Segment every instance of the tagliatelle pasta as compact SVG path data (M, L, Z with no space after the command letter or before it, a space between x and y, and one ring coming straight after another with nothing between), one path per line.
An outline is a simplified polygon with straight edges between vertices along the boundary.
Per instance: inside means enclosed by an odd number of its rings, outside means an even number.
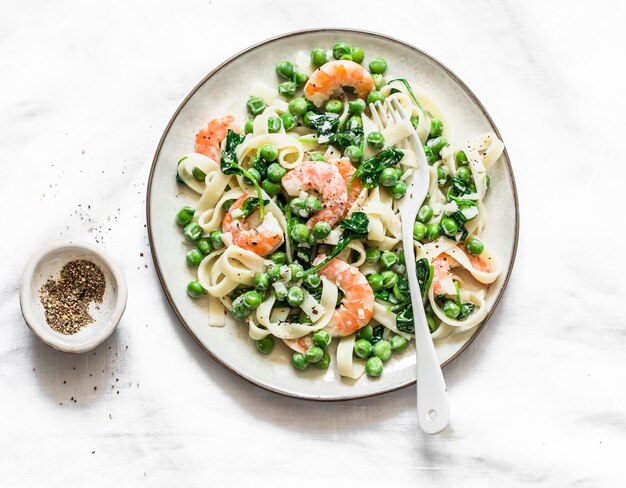
M293 63L284 61L277 64L278 90L259 80L252 85L246 104L250 119L235 121L233 115L214 119L198 131L196 151L183 156L177 163L177 179L198 197L195 207L183 207L176 217L192 247L187 254L187 263L198 275L187 285L190 297L209 299L209 326L224 327L230 314L246 326L260 353L270 353L277 339L293 350L292 365L299 370L312 365L323 369L334 366L340 376L356 380L364 374L377 377L394 352L403 351L414 337L414 322L403 254L399 203L406 195L407 182L417 175L418 157L406 138L417 134L429 164L429 190L414 225L417 276L433 341L442 340L457 329L467 330L480 324L487 314L486 288L500 277L501 267L493 250L483 239L483 231L488 222L484 202L489 190L489 170L499 159L504 147L494 133L483 133L464 141L455 141L444 111L424 91L401 77L388 75L386 61L375 57L363 68L363 51L338 42L330 52L315 48L311 53L297 52ZM372 105L393 98L411 119L382 124ZM334 362L329 344L337 343Z

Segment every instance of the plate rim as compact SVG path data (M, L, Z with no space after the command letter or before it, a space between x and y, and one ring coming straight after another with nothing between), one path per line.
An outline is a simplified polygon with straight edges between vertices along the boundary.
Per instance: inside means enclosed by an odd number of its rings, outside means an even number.
M360 34L386 40L409 49L425 57L440 68L455 81L477 106L490 123L499 139L504 142L494 121L482 103L465 82L443 63L428 53L404 41L382 33L360 29L323 27L325 28L310 28L287 32L269 38L247 47L231 56L215 67L194 86L180 103L170 118L158 143L151 165L146 193L146 206L147 228L150 251L160 284L169 304L178 320L202 350L225 369L248 382L265 390L290 398L323 402L345 401L368 398L403 389L416 383L416 378L370 393L355 395L342 395L330 397L318 397L271 387L229 366L203 344L189 327L176 306L160 268L159 260L154 245L151 221L151 190L157 162L164 142L174 122L191 97L212 77L219 71L243 55L265 45L276 41L311 33L339 33ZM460 355L476 338L482 331L498 306L508 285L516 259L519 237L519 205L518 194L513 170L505 143L503 155L510 177L514 200L515 222L514 241L508 270L501 288L492 306L475 332L459 350L440 366L444 368Z

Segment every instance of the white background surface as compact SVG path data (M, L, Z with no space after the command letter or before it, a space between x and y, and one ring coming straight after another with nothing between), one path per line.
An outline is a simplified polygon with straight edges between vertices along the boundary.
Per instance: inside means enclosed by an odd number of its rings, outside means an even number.
M626 376L623 241L625 234L621 212L626 174L622 145L626 106L623 81L624 7L622 2L489 2L385 2L369 6L345 2L214 1L180 2L56 2L4 0L0 5L0 220L2 224L0 290L0 486L84 485L225 486L237 481L285 486L305 483L440 486L621 486L625 477L626 422L624 380ZM145 188L151 160L164 127L185 94L215 65L251 44L285 31L322 26L364 28L395 36L426 50L454 70L483 101L502 133L512 160L520 194L521 234L516 267L500 308L473 345L445 370L452 406L452 426L443 434L429 439L417 430L414 388L352 403L318 404L280 397L246 383L206 356L177 321L163 297L150 257L145 226ZM20 271L32 251L52 239L72 237L100 244L125 268L129 289L128 309L116 333L94 352L78 356L62 355L37 340L25 326L19 311L18 294Z

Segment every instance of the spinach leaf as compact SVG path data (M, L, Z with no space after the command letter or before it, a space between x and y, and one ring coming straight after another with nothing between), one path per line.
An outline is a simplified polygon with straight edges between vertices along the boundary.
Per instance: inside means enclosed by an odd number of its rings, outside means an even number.
M348 192L355 178L360 178L364 187L370 189L376 187L379 182L379 177L384 169L397 165L404 155L402 151L390 147L381 151L381 152L365 161L359 166L350 180L348 186Z
M415 331L415 327L412 307L410 305L399 312L396 316L396 327L401 331L407 333L413 334Z
M228 129L226 140L225 147L222 153L220 164L220 168L223 173L227 175L234 175L245 176L253 181L258 197L261 222L263 221L265 216L264 202L262 198L262 190L255 178L247 170L240 166L236 153L237 146L242 143L245 138L245 136Z
M460 314L457 316L457 320L463 320L473 312L475 308L475 304L467 302L469 303L464 303L460 306L461 310Z
M416 263L416 273L423 301L425 304L427 300L428 291L431 285L433 278L434 274L434 270L426 258L420 258Z
M318 144L328 144L330 136L336 132L339 124L339 115L332 113L326 113L324 114L312 114L309 118L309 124L316 130L318 137Z
M388 302L390 297L390 291L385 289L381 289L383 290L374 291L374 296L379 299Z
M400 276L394 289L394 295L400 295L395 297L404 302L410 299L410 292L408 278L404 277L405 276Z
M372 338L369 342L373 345L375 344L379 341L382 340L385 327L381 325L376 327L373 330L373 334Z
M267 169L270 163L264 160L260 156L260 152L259 150L250 165L250 167L256 169L260 174L262 179L266 178L267 173Z
M240 208L242 214L236 218L241 219L245 219L254 212L259 205L259 198L250 196L251 197L246 198ZM264 200L263 203L267 205L271 202L268 200Z
M327 264L334 258L341 253L342 250L346 248L350 241L367 238L369 220L366 214L362 212L354 212L349 218L340 220L340 226L344 231L338 243L330 254L320 263L304 272L305 276L316 272Z
M360 147L362 143L364 134L363 129L362 121L360 116L354 116L347 119L343 127L341 132L340 132L329 137L329 143L337 147L344 149L349 146L352 145Z

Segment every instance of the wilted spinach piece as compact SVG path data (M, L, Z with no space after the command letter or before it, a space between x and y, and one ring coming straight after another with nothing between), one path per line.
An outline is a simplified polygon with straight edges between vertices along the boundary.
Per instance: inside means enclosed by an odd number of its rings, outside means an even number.
M379 177L384 169L397 165L404 155L401 151L390 147L383 150L379 153L363 162L357 169L348 184L348 190L350 189L354 179L359 178L364 187L370 189L379 185Z
M259 198L250 196L251 197L246 198L240 208L241 212L242 212L241 216L237 217L239 219L245 219L255 211L259 206ZM264 200L263 203L267 205L271 202L268 200Z

